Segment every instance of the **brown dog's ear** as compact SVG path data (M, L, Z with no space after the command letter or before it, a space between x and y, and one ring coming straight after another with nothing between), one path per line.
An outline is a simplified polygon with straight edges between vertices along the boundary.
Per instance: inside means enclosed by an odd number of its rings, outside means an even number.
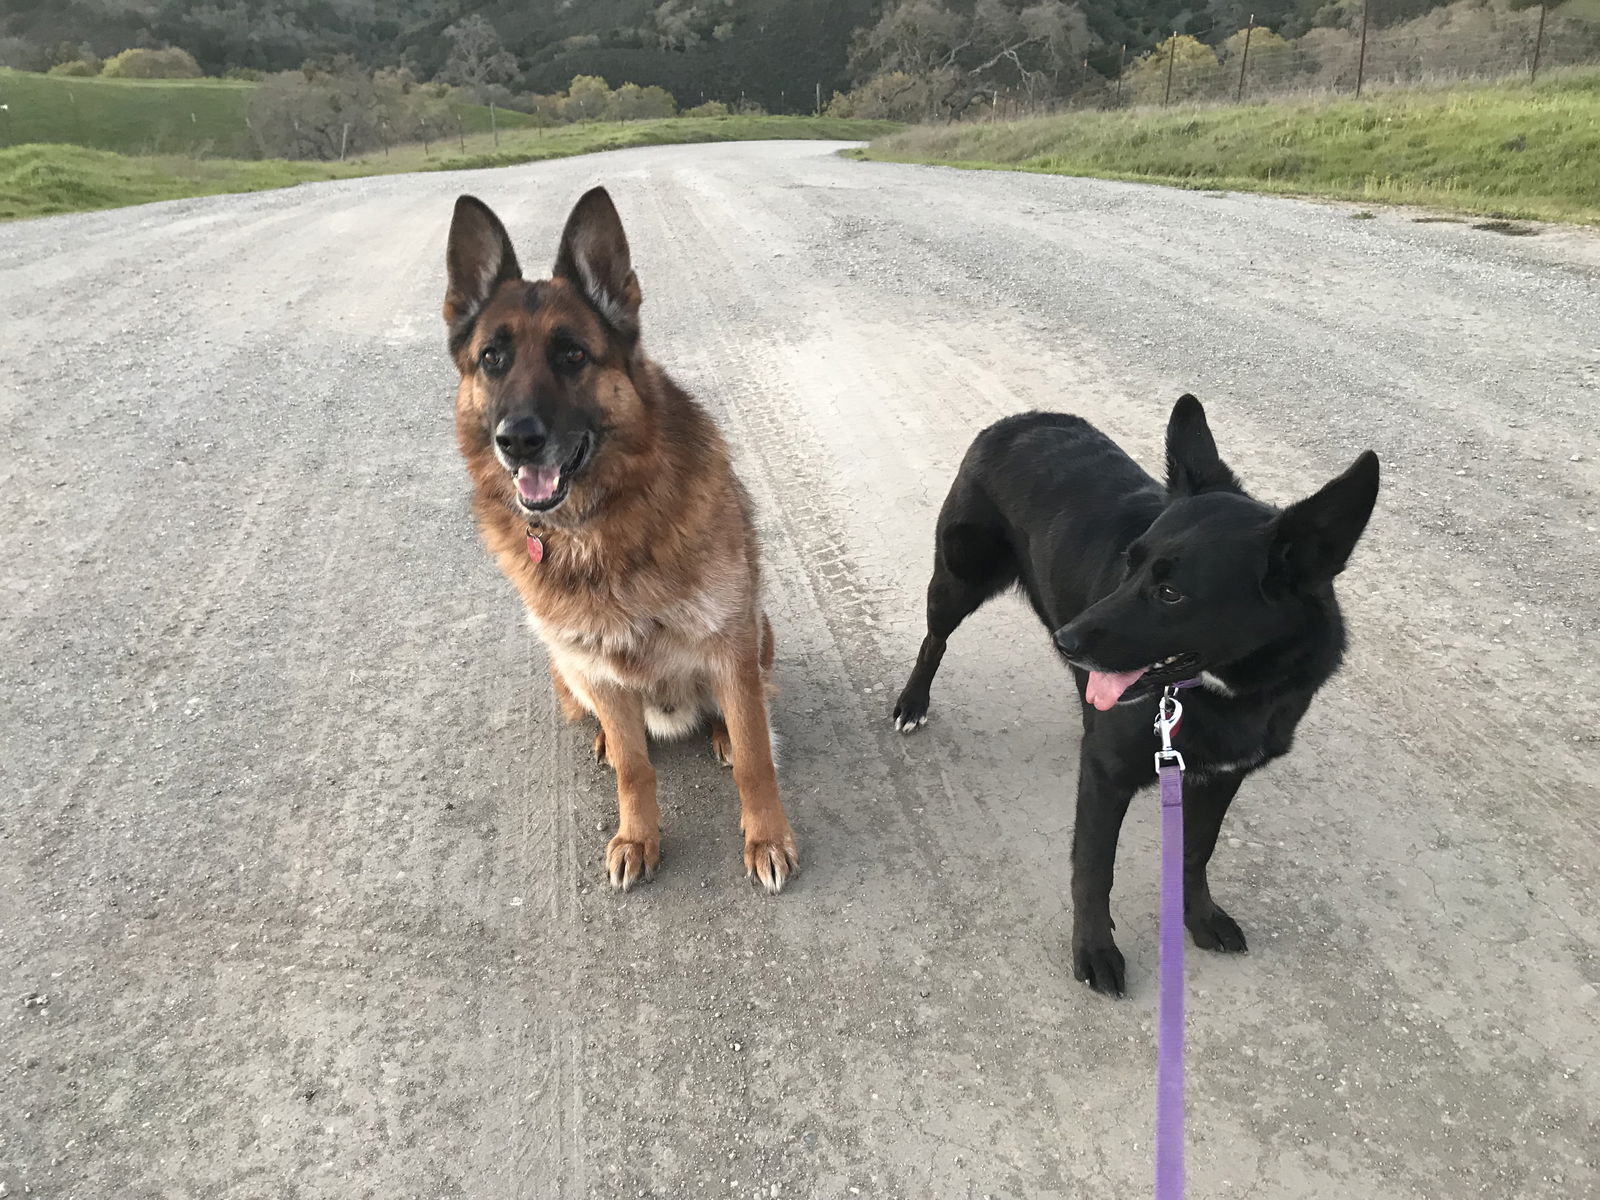
M638 334L641 291L631 265L629 246L617 210L605 189L598 186L582 196L572 210L563 234L553 274L575 284L604 319L619 332L629 336Z
M1373 511L1379 488L1379 459L1371 450L1363 452L1347 470L1311 496L1290 506L1276 519L1270 573L1293 587L1317 586L1331 580L1343 570Z
M521 278L521 271L505 228L493 212L475 197L464 195L457 199L447 245L448 288L443 310L453 350L466 338L476 318L501 283Z
M1210 491L1243 491L1240 482L1220 458L1201 403L1191 394L1184 394L1176 403L1169 421L1166 444L1168 490L1171 497L1191 496Z

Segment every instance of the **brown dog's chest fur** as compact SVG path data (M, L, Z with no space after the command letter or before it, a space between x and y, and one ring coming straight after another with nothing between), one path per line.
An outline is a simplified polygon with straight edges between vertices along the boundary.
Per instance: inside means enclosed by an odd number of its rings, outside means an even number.
M576 484L568 504L584 518L574 523L532 527L543 543L543 560L534 563L528 552L529 520L516 509L512 486L478 431L469 394L458 399L458 430L475 486L474 506L483 539L505 575L516 586L558 669L582 698L588 682L617 682L657 697L688 701L696 681L708 675L728 641L748 635L759 619L757 562L747 500L732 473L725 444L706 413L652 366L633 381L644 402L634 427L612 431L597 453L590 476Z

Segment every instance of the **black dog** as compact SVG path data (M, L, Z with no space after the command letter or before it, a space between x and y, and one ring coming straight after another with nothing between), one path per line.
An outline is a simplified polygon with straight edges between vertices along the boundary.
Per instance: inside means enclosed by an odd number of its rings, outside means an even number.
M1368 522L1380 484L1378 458L1370 451L1317 493L1283 511L1251 498L1220 458L1199 401L1186 394L1176 403L1167 429L1167 485L1164 489L1107 437L1074 415L1032 413L1006 418L982 432L968 451L937 521L934 572L928 588L928 634L894 712L895 727L908 734L926 722L930 686L952 633L965 617L1002 590L1019 583L1073 671L1085 703L1072 864L1074 975L1100 993L1123 994L1126 967L1113 939L1109 901L1119 829L1133 793L1155 780L1153 724L1157 698L1165 684L1198 678L1203 685L1183 693L1185 717L1174 744L1185 758L1185 922L1198 947L1235 952L1247 949L1241 928L1211 899L1206 871L1225 813L1245 775L1285 752L1316 691L1337 671L1346 643L1333 585Z

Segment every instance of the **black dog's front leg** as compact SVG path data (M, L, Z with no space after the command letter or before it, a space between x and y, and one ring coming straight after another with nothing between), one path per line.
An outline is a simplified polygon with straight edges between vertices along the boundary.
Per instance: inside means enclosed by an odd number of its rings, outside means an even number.
M1184 852L1184 886L1185 924L1199 948L1227 952L1244 952L1247 948L1245 937L1237 923L1212 900L1207 877L1207 868L1227 810L1245 777L1240 773L1227 773L1200 781L1186 780L1184 794L1185 841Z
M1104 995L1121 996L1125 990L1125 962L1113 939L1109 900L1113 882L1116 848L1123 819L1138 783L1120 778L1092 761L1086 739L1080 762L1072 858L1072 892L1074 909L1073 952L1074 977Z

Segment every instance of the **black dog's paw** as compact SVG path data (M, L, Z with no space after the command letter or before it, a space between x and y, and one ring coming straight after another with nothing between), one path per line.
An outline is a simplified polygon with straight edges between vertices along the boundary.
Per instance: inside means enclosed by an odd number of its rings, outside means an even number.
M1185 922L1198 948L1227 953L1242 953L1247 951L1246 938L1240 926L1220 907L1212 905L1208 913L1201 916L1188 915Z
M894 728L901 733L908 734L912 733L926 723L929 704L929 695L925 692L918 694L908 689L899 697L892 714Z
M1119 949L1109 940L1093 945L1075 945L1073 950L1074 976L1078 981L1087 983L1095 992L1114 997L1125 996L1125 960Z

